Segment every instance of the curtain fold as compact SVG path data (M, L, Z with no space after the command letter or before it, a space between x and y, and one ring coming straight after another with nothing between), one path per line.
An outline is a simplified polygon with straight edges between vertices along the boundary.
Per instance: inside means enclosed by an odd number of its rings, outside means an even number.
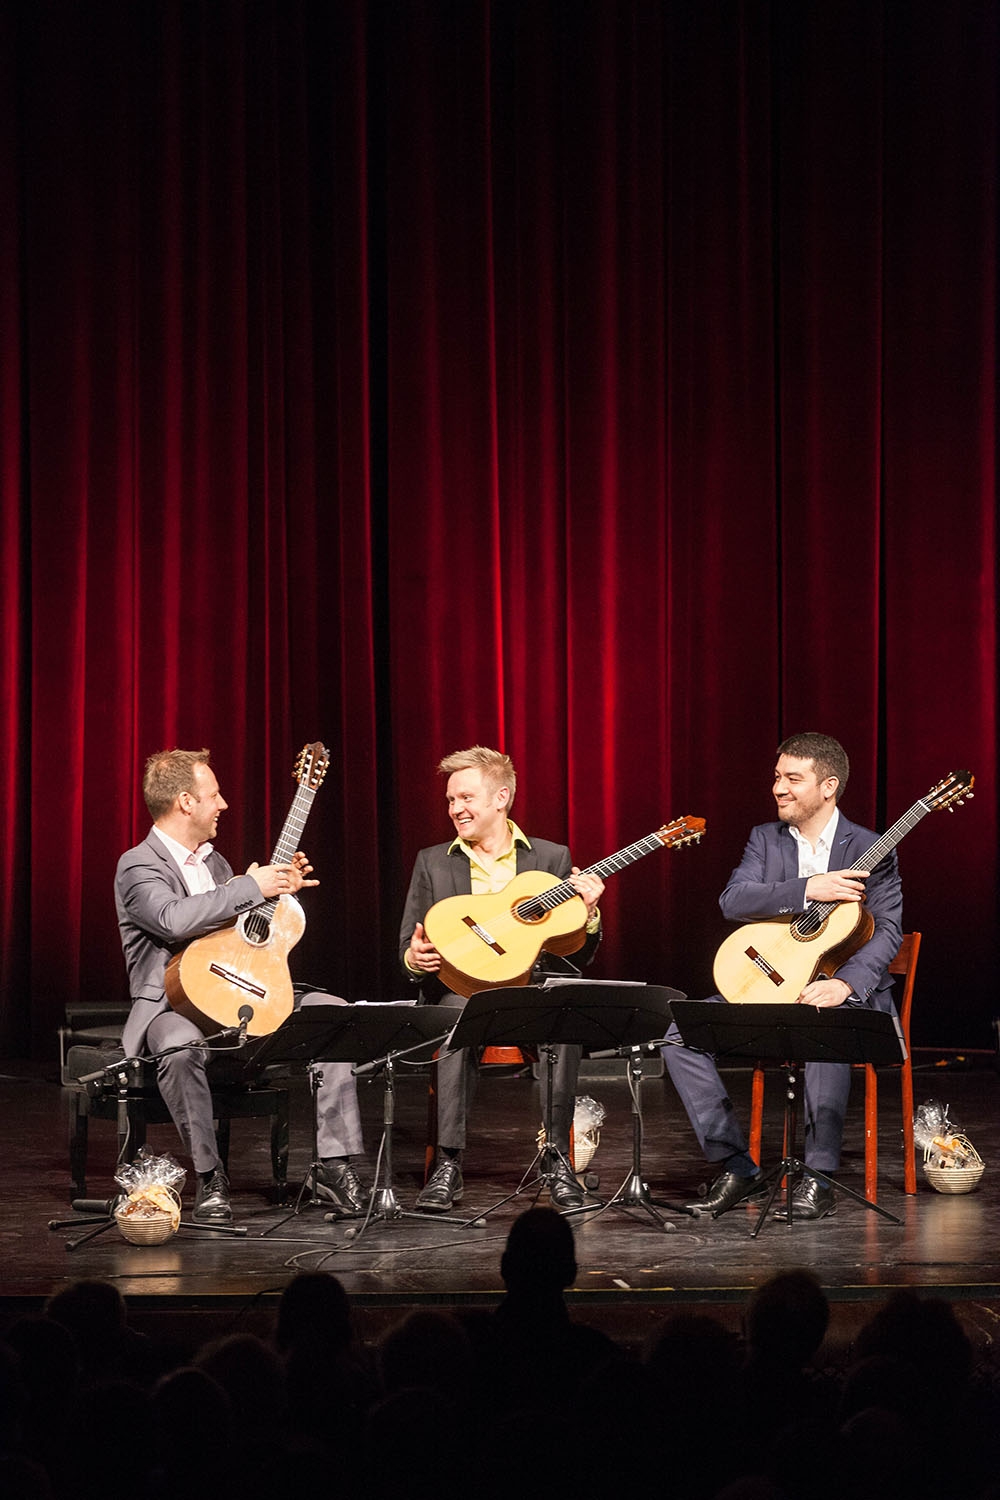
M236 867L268 856L292 796L291 767L303 743L324 740L332 762L303 839L318 869L295 974L358 999L397 995L395 937L414 851L449 835L437 759L475 740L509 749L521 776L514 816L591 864L683 813L707 818L703 847L654 855L608 882L600 973L706 992L723 927L716 900L752 824L770 818L771 757L784 734L811 727L841 737L853 761L847 815L884 828L953 767L976 772L977 798L954 818L929 817L901 847L907 925L926 932L914 1035L937 1044L988 1045L997 932L996 226L998 17L994 5L772 4L449 0L86 5L15 0L0 18L0 563L3 833L0 872L0 1045L46 1055L67 999L125 994L111 888L117 855L147 831L139 784L144 757L167 745L209 746L226 798L218 843Z

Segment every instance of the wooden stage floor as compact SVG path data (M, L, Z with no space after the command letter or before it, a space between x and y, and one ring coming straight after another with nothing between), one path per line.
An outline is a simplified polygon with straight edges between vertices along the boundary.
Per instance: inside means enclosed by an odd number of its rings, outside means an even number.
M67 1214L69 1203L65 1106L57 1080L26 1063L0 1065L0 1105L6 1165L2 1195L0 1314L4 1321L37 1308L50 1292L85 1276L112 1280L128 1296L132 1318L210 1319L224 1332L270 1315L277 1294L298 1269L325 1268L340 1277L372 1334L416 1304L488 1304L502 1294L499 1260L511 1221L532 1200L521 1196L489 1216L481 1227L460 1227L445 1219L373 1221L360 1238L350 1238L316 1206L276 1228L283 1213L266 1199L270 1173L265 1121L234 1122L231 1170L237 1221L247 1234L235 1237L183 1230L162 1247L131 1246L113 1229L75 1250L66 1249L73 1232L49 1230L49 1221ZM916 1060L915 1099L941 1098L988 1164L980 1187L970 1195L941 1196L920 1177L915 1198L903 1194L897 1084L883 1073L880 1203L903 1221L894 1225L844 1197L834 1218L790 1228L769 1218L757 1239L749 1237L760 1210L743 1207L714 1222L667 1213L666 1229L640 1211L587 1214L574 1222L579 1273L570 1297L578 1315L627 1340L640 1340L672 1305L705 1305L736 1326L749 1291L779 1269L807 1265L819 1277L843 1325L862 1318L892 1287L918 1287L961 1303L963 1321L981 1341L991 1342L1000 1312L1000 1126L997 1072L991 1055L972 1056L965 1067L929 1054ZM480 1214L514 1188L532 1159L539 1116L537 1086L530 1077L490 1069L482 1077L465 1164L465 1217ZM667 1080L648 1076L641 1085L645 1130L643 1169L654 1196L675 1201L690 1197L707 1173L685 1117ZM627 1081L616 1076L586 1076L580 1089L602 1102L608 1114L591 1170L600 1175L600 1192L609 1196L630 1172L632 1131ZM426 1075L397 1078L394 1142L395 1184L402 1207L410 1208L421 1182L426 1122ZM94 1198L113 1194L114 1132L111 1123L93 1121L88 1188ZM861 1191L863 1174L862 1079L857 1076L848 1123L842 1182ZM303 1079L295 1085L290 1180L297 1187L309 1162L308 1094ZM782 1079L770 1076L765 1124L765 1167L780 1155ZM374 1156L381 1133L382 1089L378 1081L360 1085L366 1137ZM726 1074L735 1105L746 1119L750 1071ZM176 1149L170 1126L151 1131L151 1146L167 1152Z

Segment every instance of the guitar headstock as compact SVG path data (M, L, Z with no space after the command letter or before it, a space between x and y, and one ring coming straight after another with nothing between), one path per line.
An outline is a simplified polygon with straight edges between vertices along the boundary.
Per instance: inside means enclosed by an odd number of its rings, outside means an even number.
M699 842L706 830L705 819L698 817L685 816L657 830L655 835L665 847L676 847Z
M305 745L296 760L293 775L297 782L313 790L318 789L326 774L330 761L330 753L320 741Z
M935 810L946 808L952 812L955 806L960 806L965 799L973 800L974 775L966 770L952 772L930 790L922 800Z

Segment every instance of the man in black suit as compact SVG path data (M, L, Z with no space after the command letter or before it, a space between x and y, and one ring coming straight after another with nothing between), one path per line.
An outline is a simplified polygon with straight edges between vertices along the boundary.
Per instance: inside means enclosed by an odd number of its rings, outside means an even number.
M168 960L193 939L231 924L243 913L271 899L319 884L305 855L299 850L288 864L251 865L245 875L237 875L213 845L220 815L228 806L209 761L209 750L185 751L176 749L151 755L144 770L143 794L154 824L145 839L120 857L115 880L116 908L133 1004L121 1036L126 1056L152 1054L201 1040L201 1033L192 1021L171 1009L163 987ZM228 1223L232 1218L229 1184L218 1155L209 1082L206 1073L209 1052L195 1046L161 1058L157 1071L159 1088L197 1174L194 1217L200 1221ZM362 1152L360 1114L350 1064L326 1063L317 1097L318 1140L322 1160L316 1190L344 1217L357 1217L366 1207L367 1193L350 1158ZM346 1003L321 991L297 996L296 1004Z
M573 962L590 963L600 942L601 924L598 905L604 886L599 877L573 866L568 848L540 839L529 839L508 816L516 790L516 774L509 756L480 745L447 756L439 765L439 772L447 777L447 809L457 835L451 842L424 848L417 856L405 905L400 934L400 957L406 977L421 988L421 1002L464 1006L465 1000L447 991L437 976L442 958L427 938L422 923L431 906L452 895L496 893L524 870L543 870L571 882L587 905L586 940ZM465 1048L438 1062L438 1156L432 1173L416 1202L419 1209L446 1212L462 1197L461 1155L466 1143L466 1117L478 1076L478 1060ZM564 1044L558 1048L553 1080L553 1147L564 1155L568 1152L581 1048ZM557 1161L550 1193L557 1208L580 1208L584 1196L574 1176L563 1163ZM535 969L544 974L549 960L543 952Z

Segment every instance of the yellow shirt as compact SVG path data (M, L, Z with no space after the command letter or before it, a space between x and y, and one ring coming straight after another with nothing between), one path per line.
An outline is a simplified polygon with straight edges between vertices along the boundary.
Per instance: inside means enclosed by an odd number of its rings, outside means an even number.
M474 847L460 837L456 837L449 847L448 853L459 849L470 861L471 893L475 895L497 893L505 888L517 873L516 860L518 846L531 849L530 842L513 820L508 819L507 824L511 837L510 845L505 853L491 860L488 866L482 862ZM585 929L588 935L595 933L601 925L600 911L596 909L593 917L588 920ZM404 957L405 967L415 974L419 971L412 968Z
M449 847L449 854L458 848L470 861L471 890L474 895L497 893L505 888L517 873L516 864L517 847L531 848L530 842L513 820L507 819L507 825L511 835L510 846L505 853L491 860L488 865L483 863L475 848L458 836ZM585 929L588 935L597 931L600 925L600 912L595 910L594 916L588 920Z

